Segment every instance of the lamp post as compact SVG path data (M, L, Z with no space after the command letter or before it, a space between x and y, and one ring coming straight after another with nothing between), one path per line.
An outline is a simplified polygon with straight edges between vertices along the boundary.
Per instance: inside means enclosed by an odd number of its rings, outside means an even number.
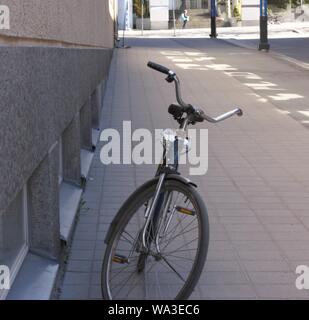
M142 14L141 12L142 18L142 37L144 33L144 0L141 0Z
M217 38L216 25L216 17L217 13L216 6L216 0L211 0L211 32L210 37L213 38Z
M173 0L173 25L174 33L174 37L176 37L176 22L175 7L175 0Z
M264 50L268 51L270 47L269 43L268 42L268 21L267 6L268 8L267 0L260 0L260 42L258 48L258 50Z
M114 1L113 3L114 7L113 6L114 12L114 39L115 47L119 47L118 46L120 40L119 38L119 34L118 17L118 2Z

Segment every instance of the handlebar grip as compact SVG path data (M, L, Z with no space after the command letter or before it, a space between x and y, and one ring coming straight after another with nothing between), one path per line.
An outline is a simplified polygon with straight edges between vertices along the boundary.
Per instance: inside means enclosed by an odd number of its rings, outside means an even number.
M153 62L149 61L147 65L149 67L155 70L164 74L169 75L170 70L167 68L163 66Z
M243 116L243 110L239 108L238 109L238 110L236 114L240 117Z

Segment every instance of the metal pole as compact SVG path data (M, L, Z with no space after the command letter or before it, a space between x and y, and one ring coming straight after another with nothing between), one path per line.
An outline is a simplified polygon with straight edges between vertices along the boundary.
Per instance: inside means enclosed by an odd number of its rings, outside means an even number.
M211 32L210 37L213 38L217 38L216 25L216 0L211 0Z
M125 11L124 19L123 24L124 22L123 27L123 38L122 36L123 40L122 38L123 42L122 40L123 44L122 47L126 46L125 45L125 36L126 22L126 17L127 13Z
M126 45L125 44L125 32L127 25L128 14L129 6L128 0L126 0L126 11L124 15L124 18L123 33L122 46L117 48L122 49L127 49L131 48L130 46Z
M116 1L114 1L114 31L115 43L115 47L119 47L118 46L120 40L119 37L119 33L118 16L118 5L116 5Z
M258 48L258 50L264 50L268 51L270 47L269 43L268 42L268 21L267 6L268 8L267 0L260 0L260 42Z
M228 19L231 19L231 0L227 0L228 14Z
M140 0L142 1L142 37L144 33L144 0Z
M176 37L176 24L175 9L175 0L173 0L173 23L174 33L174 37Z

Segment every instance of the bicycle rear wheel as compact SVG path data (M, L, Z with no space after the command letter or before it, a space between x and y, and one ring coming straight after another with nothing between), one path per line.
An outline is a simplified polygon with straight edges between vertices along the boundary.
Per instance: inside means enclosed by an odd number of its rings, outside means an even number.
M106 249L102 267L102 291L103 299L110 300L145 300L169 300L173 299L180 300L189 298L200 277L206 259L209 239L209 225L206 207L195 188L176 179L167 179L164 183L161 194L162 204L157 210L155 222L149 227L148 240L149 247L147 253L143 251L141 234L145 221L145 213L152 200L155 191L157 179L155 179L136 190L121 208L119 214L120 218L113 231Z

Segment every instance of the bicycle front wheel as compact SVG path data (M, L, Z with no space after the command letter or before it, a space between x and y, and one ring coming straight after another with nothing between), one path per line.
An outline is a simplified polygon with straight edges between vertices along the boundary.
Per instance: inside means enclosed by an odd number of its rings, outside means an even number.
M204 203L194 187L183 183L176 179L167 179L162 187L160 204L156 208L155 216L148 228L147 241L147 251L142 245L142 232L146 221L145 214L152 201L155 191L157 179L142 186L133 193L120 210L120 218L111 236L105 252L102 269L102 291L103 299L110 300L169 300L173 299L180 300L189 298L199 279L206 259L209 240L209 225L207 211Z

